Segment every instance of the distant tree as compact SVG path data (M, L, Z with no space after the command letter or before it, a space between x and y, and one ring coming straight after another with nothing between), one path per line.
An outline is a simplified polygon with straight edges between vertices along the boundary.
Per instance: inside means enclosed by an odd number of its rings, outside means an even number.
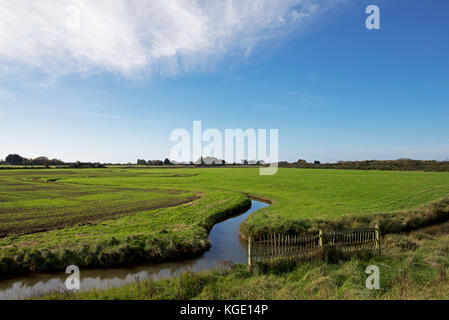
M170 161L167 157L164 161L164 165L170 165Z
M42 156L31 160L31 164L35 165L39 165L44 166L48 165L50 161L47 157Z
M6 157L6 163L9 165L23 165L24 159L20 155L16 154L11 154Z
M137 161L137 165L147 165L147 162L146 161L142 159L138 159Z
M92 163L88 162L84 163L84 162L77 161L76 163L70 165L71 168L83 169L84 168L105 168L107 167L103 164L99 163Z
M58 159L51 159L49 162L50 165L63 165L66 164L62 161Z
M165 163L163 161L159 160L148 160L147 164L153 166L161 166Z
M316 161L318 160L314 161L314 164L319 165L321 164L320 161Z
M249 163L248 160L243 160L243 164L246 165L250 164Z

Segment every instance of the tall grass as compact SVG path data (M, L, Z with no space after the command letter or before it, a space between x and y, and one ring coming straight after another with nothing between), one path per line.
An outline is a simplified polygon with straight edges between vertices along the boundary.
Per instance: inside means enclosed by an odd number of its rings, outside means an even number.
M92 291L66 295L56 294L40 297L46 299L449 299L449 223L436 227L432 227L406 234L390 235L385 238L383 254L379 256L334 261L309 261L293 267L279 267L251 273L245 265L237 265L231 268L198 273L186 273L174 279L158 281L147 281L101 291ZM365 287L366 276L365 270L368 265L377 265L380 269L380 290L370 290Z

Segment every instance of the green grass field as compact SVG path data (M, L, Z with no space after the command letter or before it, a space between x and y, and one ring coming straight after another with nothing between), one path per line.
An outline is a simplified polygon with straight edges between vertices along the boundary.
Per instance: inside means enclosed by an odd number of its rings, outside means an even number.
M259 176L259 169L245 168L175 169L137 169L110 168L73 170L56 169L50 170L0 170L0 271L5 273L62 269L69 263L85 266L105 266L151 259L164 259L201 252L208 247L207 232L218 219L248 208L250 196L270 200L272 205L253 214L242 226L242 233L247 235L273 231L301 231L323 223L336 222L350 225L369 224L378 219L388 218L401 228L411 221L418 225L430 211L417 209L449 194L449 173L280 169L276 176ZM418 214L406 215L416 209Z

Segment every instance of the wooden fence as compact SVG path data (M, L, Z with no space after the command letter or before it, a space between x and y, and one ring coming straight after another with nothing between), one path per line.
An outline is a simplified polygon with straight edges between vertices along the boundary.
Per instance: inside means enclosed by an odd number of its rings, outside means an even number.
M262 263L271 263L281 261L289 261L294 262L306 258L320 255L326 249L335 249L344 254L350 255L358 252L367 251L376 253L380 253L380 234L379 227L377 224L374 228L370 228L324 232L321 230L313 234L294 235L288 234L269 234L256 238L249 237L248 242L248 265L251 267L255 262Z

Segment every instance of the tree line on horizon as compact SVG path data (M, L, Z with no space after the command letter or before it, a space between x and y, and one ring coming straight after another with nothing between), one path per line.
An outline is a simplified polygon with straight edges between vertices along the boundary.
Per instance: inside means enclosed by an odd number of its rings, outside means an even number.
M49 159L48 157L42 156L35 158L26 158L21 156L17 154L9 154L5 160L0 160L0 165L26 166L43 166L47 167L54 166L65 166L69 168L102 168L106 166L104 164L87 162L82 162L78 161L74 163L67 163L61 160L57 159Z
M11 154L7 156L5 160L0 160L0 164L7 165L23 165L28 166L26 165L34 166L32 165L40 166L58 165L62 165L66 164L62 161L58 159L50 159L47 157L43 156L35 158L26 158L21 156L17 154Z
M151 166L174 165L196 165L207 166L212 165L212 166L235 165L262 165L266 164L262 161L253 161L243 160L239 163L228 163L224 160L213 157L200 157L197 161L193 162L194 161L186 162L179 162L173 161L167 158L164 161L160 160L149 160L147 161L143 159L137 159L137 165L146 166L144 165Z
M211 157L201 157L196 162L182 163L174 161L167 158L164 160L150 160L138 159L136 163L128 163L124 164L118 163L115 164L111 163L100 163L82 162L78 161L69 163L58 159L50 159L47 157L43 156L35 158L26 158L16 154L9 154L5 160L0 160L0 165L27 166L66 166L70 168L98 168L105 167L105 165L133 165L158 166L181 165L226 165L227 163L223 160ZM239 165L257 164L258 166L265 163L258 161L251 162L243 159ZM235 162L233 165L237 165Z
M317 160L312 163L307 162L306 160L300 159L295 162L282 161L277 164L281 168L296 168L319 169L336 169L359 170L384 170L407 171L424 171L449 172L449 161L423 160L417 160L403 158L395 160L375 160L353 161L339 161L335 163L322 163ZM78 161L73 163L68 163L58 159L53 159L43 156L32 159L26 158L16 154L9 154L5 160L0 160L0 165L29 166L65 166L68 168L104 168L108 165L123 165L119 163L114 164L83 162ZM227 163L223 160L211 157L200 157L196 162L180 163L167 158L164 160L149 160L137 159L137 165L148 166L192 165L201 166L247 165L265 165L264 161L254 161L242 160L241 163ZM128 163L125 165L135 165L135 163Z
M378 170L401 171L424 171L445 172L449 172L449 161L423 160L416 160L405 158L394 160L375 160L353 161L339 161L336 163L320 163L320 161L316 161L313 163L308 163L306 160L300 159L296 162L291 163L284 161L278 163L279 167L284 168L297 168L320 169L336 169L359 170Z

